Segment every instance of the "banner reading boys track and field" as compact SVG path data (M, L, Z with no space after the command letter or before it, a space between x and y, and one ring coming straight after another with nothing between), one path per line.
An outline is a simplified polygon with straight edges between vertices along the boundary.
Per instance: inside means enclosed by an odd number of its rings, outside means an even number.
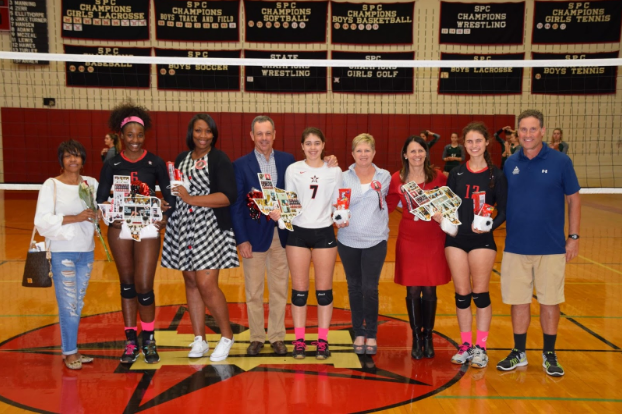
M501 67L494 67L471 68L463 67L451 68L445 67L440 69L439 94L483 95L500 94L520 94L522 90L522 82L523 68ZM503 61L508 60L524 60L524 53L504 54L457 54L441 53L441 60L462 60L466 61L481 60Z
M158 90L185 90L208 91L240 91L240 66L217 65L207 64L157 64L157 70ZM160 49L156 48L155 52L157 57L203 58L240 58L241 51L213 51L179 50Z
M244 0L246 22L245 35L246 41L255 42L300 43L324 43L326 39L326 29L328 2L324 1L301 1L293 2Z
M507 3L458 3L441 1L440 34L440 44L447 44L486 45L523 44L523 39L525 8L525 2Z
M245 66L245 91L250 92L293 93L327 92L327 67L293 67L265 66L261 67L253 66ZM246 50L244 54L245 58L258 59L292 60L299 59L310 59L327 60L327 51L313 52L281 51L279 52Z
M534 21L532 39L532 44L561 44L584 43L604 43L619 42L622 18L622 0L599 0L597 1L535 1Z
M414 2L402 3L351 3L331 2L331 25L332 43L339 44L412 44L413 38Z
M66 62L66 85L78 87L125 88L148 88L150 84L150 64L114 63L88 62L88 56L85 56L85 61L75 62ZM65 54L100 55L131 56L151 56L151 48L98 47L94 46L84 46L64 45Z
M611 94L616 94L617 66L595 66L593 67L532 67L532 93L539 94L576 95ZM547 53L532 53L532 60L571 59L603 59L618 58L619 52L608 52L606 53L563 54Z
M229 41L237 42L239 38L239 1L191 1L169 0L154 0L156 21L156 39L161 40L174 40L199 42L204 41L224 42Z
M125 40L149 40L149 0L116 0L112 1L92 0L62 0L62 37L78 39Z
M349 60L372 60L378 62L378 66L373 68L353 67L332 67L332 88L333 92L354 93L368 93L372 94L381 93L389 94L408 93L413 93L413 68L386 67L382 65L382 60L404 60L413 61L415 52L376 53L364 52L338 52L332 51L332 59Z

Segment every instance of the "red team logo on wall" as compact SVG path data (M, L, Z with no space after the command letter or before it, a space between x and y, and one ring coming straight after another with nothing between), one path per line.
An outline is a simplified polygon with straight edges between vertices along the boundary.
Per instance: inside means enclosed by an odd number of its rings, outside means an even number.
M85 364L80 372L66 369L61 359L59 324L48 325L11 338L0 345L0 357L3 364L0 369L0 400L23 409L39 412L68 413L349 413L378 411L419 400L443 390L459 380L465 370L449 362L456 349L454 342L435 333L436 358L415 361L410 357L411 331L408 322L380 315L378 330L379 349L375 356L357 356L352 350L351 320L349 310L334 309L329 339L332 356L326 361L315 361L313 347L307 349L307 360L295 360L290 356L276 356L267 344L259 356L246 356L249 337L245 303L229 304L230 317L236 341L227 360L219 363L210 363L209 358L187 359L188 343L194 339L186 307L181 305L157 307L156 335L161 361L155 365L144 364L142 356L131 366L118 362L124 345L121 312L116 312L84 317L81 322L78 343L83 354L95 357L94 364ZM209 314L206 321L211 350L216 344L215 323ZM316 307L309 305L307 323L309 328L317 328ZM289 351L293 325L288 308L286 320ZM307 341L315 340L317 334L307 332Z

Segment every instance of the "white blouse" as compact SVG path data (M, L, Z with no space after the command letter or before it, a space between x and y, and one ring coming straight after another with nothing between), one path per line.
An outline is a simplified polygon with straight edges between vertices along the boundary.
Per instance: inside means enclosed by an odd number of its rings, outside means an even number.
M79 198L78 185L69 185L51 178L45 181L39 192L34 223L40 235L46 237L46 244L52 252L88 252L94 250L94 238L95 227L90 221L62 225L64 215L77 215L86 209L84 202ZM98 181L92 177L82 176L83 180L86 180L89 185L93 185L97 193ZM54 184L56 184L56 207L54 207Z

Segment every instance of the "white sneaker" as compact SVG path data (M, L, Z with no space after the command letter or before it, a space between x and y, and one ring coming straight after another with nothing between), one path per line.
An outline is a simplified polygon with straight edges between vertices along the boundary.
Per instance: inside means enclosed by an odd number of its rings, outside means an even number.
M471 367L479 368L483 368L487 367L488 361L489 361L486 350L476 345L473 349L473 357L471 363Z
M195 336L194 340L195 341L188 346L192 347L188 355L189 358L200 358L204 356L209 350L209 346L207 342L203 340L201 336Z
M451 358L451 362L455 364L461 365L469 361L473 358L473 346L465 341L460 347L457 353Z
M210 361L215 362L225 360L228 356L231 348L234 342L233 337L232 339L228 339L222 336L214 351L210 357Z

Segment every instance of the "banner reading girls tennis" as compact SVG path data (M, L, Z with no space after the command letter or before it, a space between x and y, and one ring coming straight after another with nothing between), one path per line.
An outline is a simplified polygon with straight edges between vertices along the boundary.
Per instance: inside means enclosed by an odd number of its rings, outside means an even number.
M340 52L332 51L332 59L349 60L365 60L377 62L378 67L332 67L332 88L334 92L353 93L383 93L388 94L413 93L413 68L390 67L382 64L382 60L401 60L410 61L414 60L414 52L384 52L380 53L360 52Z
M239 1L190 1L168 0L154 0L156 21L156 39L161 40L174 40L199 42L204 41L224 42L229 41L237 42L239 38Z
M324 43L326 39L326 29L328 2L324 1L306 1L290 2L258 1L244 0L246 23L245 35L246 41L254 42L303 43Z
M412 44L413 38L414 2L400 3L351 3L331 2L331 25L332 43L339 44Z
M92 0L62 0L62 37L66 38L83 39L124 40L149 40L149 0L116 0L112 1Z

